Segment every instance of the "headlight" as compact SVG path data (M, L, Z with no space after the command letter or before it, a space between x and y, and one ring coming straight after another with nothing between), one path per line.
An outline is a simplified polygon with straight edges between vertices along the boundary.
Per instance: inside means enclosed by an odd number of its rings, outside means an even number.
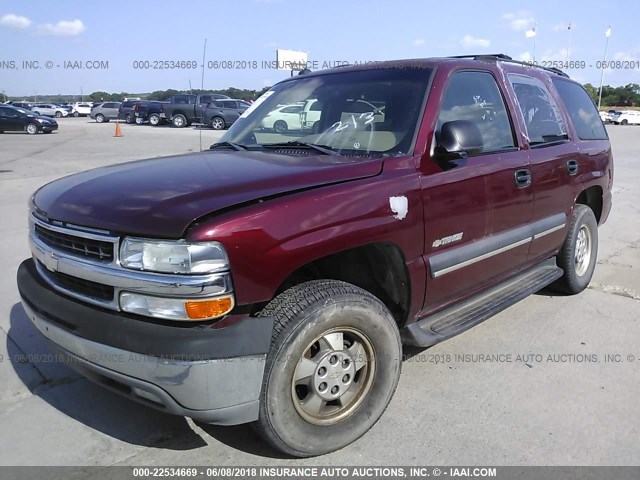
M40 118L36 119L37 122L42 123L49 123L48 120L42 119L38 119Z
M120 253L120 264L126 268L164 273L193 274L202 274L222 271L228 269L228 258L222 245L217 242L190 243L183 241L174 241L152 240L133 238L125 238L121 244Z

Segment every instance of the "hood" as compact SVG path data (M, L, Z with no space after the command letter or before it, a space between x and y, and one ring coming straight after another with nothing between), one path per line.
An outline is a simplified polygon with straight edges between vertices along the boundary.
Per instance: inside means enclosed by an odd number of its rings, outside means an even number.
M36 114L34 113L28 113L27 116L29 118L39 119L42 120L46 120L50 123L55 124L57 124L57 122L54 118Z
M374 176L382 171L382 158L369 159L334 156L298 156L258 152L234 152L218 150L138 161L100 168L68 176L43 186L34 194L33 201L40 212L51 219L85 226L147 237L180 238L188 226L198 218L225 208L271 196L303 189Z

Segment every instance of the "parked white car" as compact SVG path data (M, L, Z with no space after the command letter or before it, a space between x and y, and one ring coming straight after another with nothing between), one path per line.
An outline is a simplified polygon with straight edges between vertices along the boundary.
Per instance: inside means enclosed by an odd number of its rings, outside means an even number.
M620 112L612 117L612 121L614 124L627 125L640 125L640 111L629 110L625 110Z
M87 102L77 102L72 104L70 115L77 117L82 116L86 116L90 115L91 111L91 104Z
M61 107L51 104L36 104L31 109L33 113L43 116L58 117L56 118L66 117L69 113L68 111Z
M301 130L301 114L303 111L304 105L300 104L292 104L290 105L283 105L270 112L262 121L262 127L266 129L274 130L279 133L283 133L289 130Z

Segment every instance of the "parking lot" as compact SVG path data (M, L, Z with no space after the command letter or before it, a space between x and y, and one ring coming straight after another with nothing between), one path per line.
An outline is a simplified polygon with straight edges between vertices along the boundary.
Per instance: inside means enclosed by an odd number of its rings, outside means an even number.
M48 362L44 342L23 313L15 283L16 268L29 254L27 242L27 200L38 186L72 172L136 159L200 151L219 139L223 133L206 129L122 125L123 137L114 139L114 123L98 124L87 118L63 118L58 133L33 135L9 133L0 136L0 216L2 223L0 258L5 272L0 278L0 459L1 465L280 465L317 464L344 465L443 465L447 464L520 465L631 465L640 463L640 401L640 221L640 127L608 126L615 157L614 206L608 221L600 230L598 267L589 290L571 298L542 290L462 335L426 350L408 349L398 390L384 416L364 437L344 449L319 459L290 460L265 447L249 426L221 427L204 425L151 410L90 383L62 365Z

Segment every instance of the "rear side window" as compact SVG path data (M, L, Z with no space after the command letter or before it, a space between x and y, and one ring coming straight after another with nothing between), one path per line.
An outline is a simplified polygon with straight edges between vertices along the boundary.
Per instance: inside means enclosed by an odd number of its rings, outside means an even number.
M569 114L570 119L576 130L578 137L583 140L604 140L608 138L606 131L596 108L591 98L583 87L575 83L564 80L554 79L553 82Z
M495 79L489 72L471 71L461 71L453 74L448 84L443 98L436 131L439 132L444 123L457 120L467 120L475 123L481 132L483 140L483 153L487 153L514 148L515 146L512 128L503 99Z
M538 78L515 74L510 74L509 79L515 93L520 110L524 118L530 145L535 146L544 146L568 139L566 126L557 104L543 83Z

